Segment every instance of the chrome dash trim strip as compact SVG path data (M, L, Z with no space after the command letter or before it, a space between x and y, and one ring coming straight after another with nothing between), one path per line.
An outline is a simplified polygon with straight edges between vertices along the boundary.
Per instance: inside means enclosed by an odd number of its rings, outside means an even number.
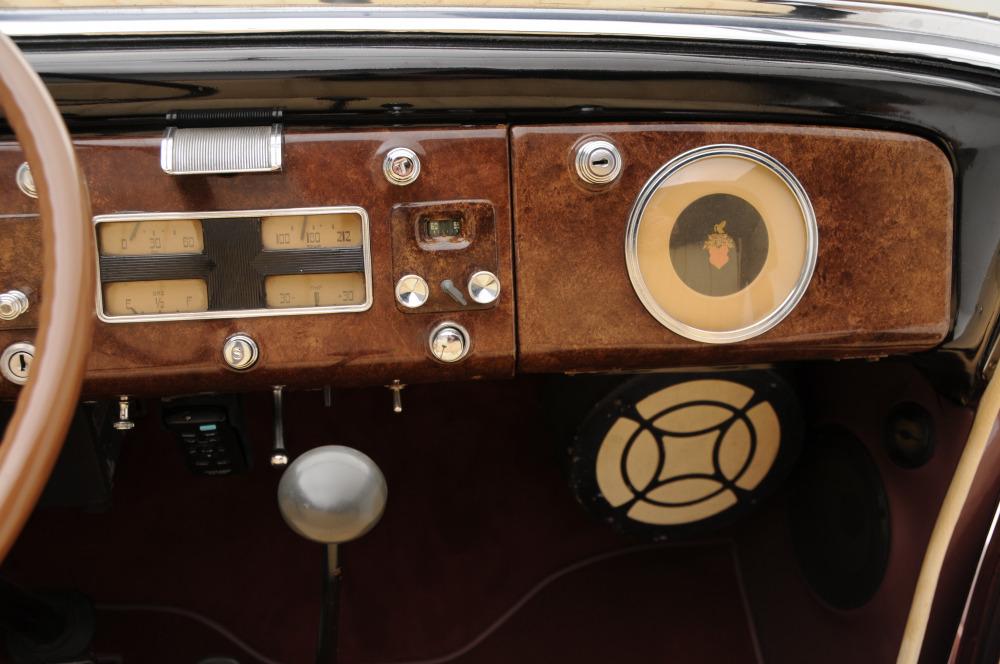
M486 34L490 35L660 38L839 48L876 53L889 53L944 60L1000 70L1000 21L962 13L903 6L884 6L846 0L818 0L790 3L776 0L754 4L751 10L714 13L555 9L511 9L460 7L401 8L397 7L271 7L243 8L195 7L119 7L104 9L0 9L0 31L16 38L75 36L190 35L234 34L343 33Z

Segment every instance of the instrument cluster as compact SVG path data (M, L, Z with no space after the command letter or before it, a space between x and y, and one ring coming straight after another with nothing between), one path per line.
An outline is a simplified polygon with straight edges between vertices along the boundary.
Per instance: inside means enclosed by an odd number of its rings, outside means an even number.
M97 311L104 322L127 322L366 310L371 304L368 217L364 209L353 207L162 214L103 215L95 218L100 283Z

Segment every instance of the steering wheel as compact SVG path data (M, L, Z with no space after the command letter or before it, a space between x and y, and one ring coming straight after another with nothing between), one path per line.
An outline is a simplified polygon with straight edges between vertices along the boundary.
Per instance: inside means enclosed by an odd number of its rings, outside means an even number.
M0 107L26 155L38 194L43 252L43 281L41 293L39 326L34 340L37 355L31 366L31 377L19 395L15 410L0 446L0 563L5 558L34 508L54 467L78 401L94 326L95 263L90 230L91 217L89 199L66 126L49 92L12 41L0 34Z

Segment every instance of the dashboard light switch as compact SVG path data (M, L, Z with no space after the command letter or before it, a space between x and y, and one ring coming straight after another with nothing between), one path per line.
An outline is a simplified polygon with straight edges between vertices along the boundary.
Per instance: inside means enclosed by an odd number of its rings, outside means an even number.
M454 285L453 281L449 279L446 279L441 282L441 288L460 305L463 307L469 305L465 297L459 289Z

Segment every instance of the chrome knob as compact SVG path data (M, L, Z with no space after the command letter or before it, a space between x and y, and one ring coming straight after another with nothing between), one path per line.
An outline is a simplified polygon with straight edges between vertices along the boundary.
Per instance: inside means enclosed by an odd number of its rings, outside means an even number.
M401 186L409 185L417 179L420 173L421 165L419 158L413 150L406 148L394 148L387 153L383 163L383 172L386 178L390 183Z
M16 184L23 194L31 198L38 198L37 188L28 163L24 162L18 168L15 175Z
M612 183L620 175L622 167L622 158L616 146L605 140L589 140L579 147L576 154L575 165L578 176L587 183L597 185Z
M489 271L484 271L475 272L470 278L468 282L467 289L469 294L474 301L480 304L490 304L497 300L500 292L500 283L496 275Z
M465 357L469 349L469 336L464 327L452 322L447 322L439 325L431 332L429 344L432 355L441 362L451 363L459 361Z
M232 335L226 339L223 348L223 357L228 366L237 371L244 371L253 367L257 362L259 355L259 349L255 341L247 335L241 333Z
M397 301L403 306L407 308L414 309L418 308L425 304L429 296L429 288L427 283L421 276L414 274L407 274L400 278L396 285L395 294Z
M18 290L11 290L0 294L0 320L4 320L9 321L14 320L27 311L29 307L29 301L27 295Z

